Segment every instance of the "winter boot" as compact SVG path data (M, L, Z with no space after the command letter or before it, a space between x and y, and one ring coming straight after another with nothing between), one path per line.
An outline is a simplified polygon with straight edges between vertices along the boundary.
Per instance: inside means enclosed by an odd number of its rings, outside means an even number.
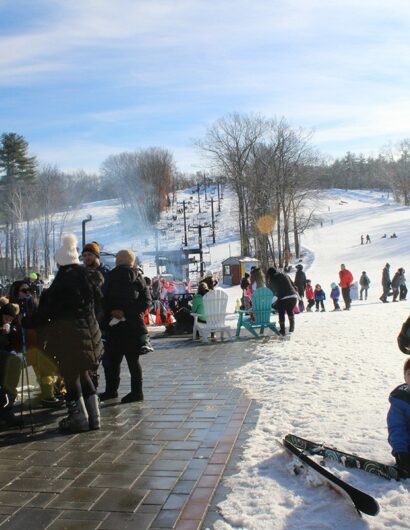
M280 323L280 334L283 336L285 336L285 327L284 323Z
M290 333L294 332L295 328L295 320L294 316L293 316L289 318L289 323L290 323L289 327L289 331Z
M62 419L59 423L59 431L66 433L75 433L84 432L89 430L89 426L88 415L84 400L82 396L79 400L75 401L68 401L67 404L68 412L68 416Z
M144 399L142 388L142 380L137 381L133 379L133 376L131 379L131 392L125 396L121 399L121 403L125 403L138 402L145 400Z
M99 400L97 394L94 394L85 399L85 405L88 413L89 425L90 430L96 430L100 429L101 425L100 417Z

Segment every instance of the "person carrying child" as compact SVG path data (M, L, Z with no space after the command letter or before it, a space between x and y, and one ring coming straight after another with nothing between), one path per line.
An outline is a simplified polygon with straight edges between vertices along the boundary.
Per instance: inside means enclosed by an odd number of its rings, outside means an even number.
M321 287L320 284L316 284L314 293L314 297L316 306L316 312L319 312L319 305L321 308L321 312L325 312L324 299L325 301L326 297L325 293Z
M305 292L307 300L307 306L306 308L307 312L311 312L312 308L315 304L315 300L314 291L310 279L306 279L306 288Z
M396 460L397 467L402 478L410 478L410 358L408 358L404 365L404 379L405 383L401 384L392 391L389 397L390 407L387 417L388 435L388 441L392 448L392 453ZM406 353L410 353L408 349Z
M331 291L330 296L333 302L334 306L334 311L340 311L341 309L339 303L340 293L341 295L340 290L338 286L335 282L331 282Z

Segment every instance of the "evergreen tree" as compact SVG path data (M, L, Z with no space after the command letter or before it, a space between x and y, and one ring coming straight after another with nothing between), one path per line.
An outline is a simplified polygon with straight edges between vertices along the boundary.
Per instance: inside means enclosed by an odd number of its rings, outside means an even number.
M4 184L10 184L16 180L18 181L31 182L35 179L37 163L36 157L28 155L28 143L23 136L13 133L4 133L0 138L0 178Z

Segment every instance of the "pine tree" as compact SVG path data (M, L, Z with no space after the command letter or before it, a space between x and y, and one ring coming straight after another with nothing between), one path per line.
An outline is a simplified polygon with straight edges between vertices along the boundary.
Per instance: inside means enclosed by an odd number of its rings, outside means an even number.
M23 136L13 133L4 133L0 138L0 177L3 184L10 184L14 181L32 182L35 179L36 173L37 162L36 157L28 155L28 143Z

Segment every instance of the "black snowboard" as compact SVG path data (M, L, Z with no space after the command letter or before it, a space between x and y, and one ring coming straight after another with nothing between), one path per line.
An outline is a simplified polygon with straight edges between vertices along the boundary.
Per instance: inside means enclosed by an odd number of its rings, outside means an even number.
M289 434L284 438L296 447L311 454L316 454L322 456L326 459L332 460L337 462L348 468L352 468L359 469L386 479L400 480L400 475L396 467L393 465L384 464L376 461L364 458L356 455L343 452L335 448L329 447L300 437L292 434Z
M328 483L351 501L359 513L361 512L371 516L376 516L379 512L379 505L373 497L349 484L316 462L285 438L283 441L285 447L305 464L325 478Z

